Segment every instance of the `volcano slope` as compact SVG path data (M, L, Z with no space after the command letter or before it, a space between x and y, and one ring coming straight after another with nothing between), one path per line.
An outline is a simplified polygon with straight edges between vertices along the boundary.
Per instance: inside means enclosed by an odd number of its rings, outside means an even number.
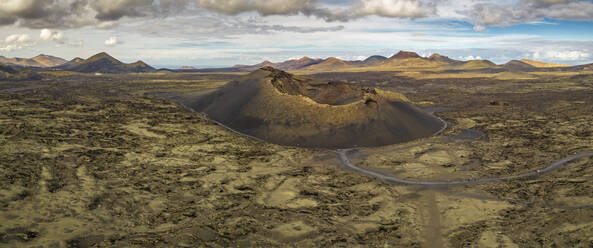
M433 135L442 128L443 122L434 116L425 113L416 107L402 94L393 92L361 87L341 82L315 80L294 75L269 67L264 67L228 84L216 91L188 102L189 107L197 111L205 113L208 117L225 125L232 129L276 144L320 148L375 147L404 142Z

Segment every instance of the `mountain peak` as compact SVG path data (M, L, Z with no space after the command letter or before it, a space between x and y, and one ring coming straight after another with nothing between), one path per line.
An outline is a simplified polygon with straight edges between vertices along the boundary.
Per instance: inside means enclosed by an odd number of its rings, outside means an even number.
M433 61L449 63L455 63L459 62L459 61L452 59L446 56L441 55L437 53L435 53L428 57L429 60Z
M531 65L522 61L516 60L512 60L506 63L507 64L501 65L505 68L510 69L526 69L533 68L535 67Z
M333 62L342 61L342 60L335 57L330 57L326 59L326 61L331 62Z
M129 71L136 72L149 72L154 71L154 68L144 62L140 60L139 61L129 64L124 64L123 67L128 69Z
M146 66L148 65L144 62L140 60L137 61L131 64L136 65L141 65Z
M520 61L524 63L528 64L532 66L542 68L561 67L569 67L570 65L561 64L549 63L545 62L537 61L526 59L521 59Z
M87 73L132 73L151 72L155 71L155 69L142 61L138 61L134 63L126 64L112 57L108 53L102 52L91 57L85 60L78 58L73 59L65 68L72 71Z
M408 51L399 51L399 52L391 57L391 59L400 59L417 58L422 58L417 53Z
M98 53L88 58L97 57L112 57L112 56L105 52L102 52Z
M386 60L387 58L383 56L379 55L374 55L372 56L371 56L367 58L364 60L365 62L368 61L373 61L378 60L376 61Z
M53 67L61 65L67 62L66 60L54 56L42 54L41 54L30 59L34 61L39 64L36 66L45 67Z
M194 70L197 69L193 66L182 66L178 69L183 70Z
M105 52L100 52L102 53L99 53L90 57L83 62L86 63L90 63L96 61L102 60L106 60L113 64L115 64L119 65L124 64L124 63L116 59L110 55Z

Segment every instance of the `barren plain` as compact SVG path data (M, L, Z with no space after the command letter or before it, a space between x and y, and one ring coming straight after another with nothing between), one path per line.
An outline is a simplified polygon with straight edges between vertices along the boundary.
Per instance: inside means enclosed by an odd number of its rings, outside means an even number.
M357 85L401 92L419 106L445 120L449 127L436 136L390 146L341 150L311 149L270 144L234 133L173 101L179 92L210 92L244 73L165 73L102 75L45 73L42 81L0 82L0 247L593 247L593 159L584 156L552 171L539 171L558 160L593 149L593 74L565 72L501 73L445 72L439 73L383 71L319 73L306 76L322 79L338 80ZM414 181L470 181L482 178L504 177L533 172L531 176L483 183L431 186L394 184L348 168L344 164L344 155L352 165L383 175Z

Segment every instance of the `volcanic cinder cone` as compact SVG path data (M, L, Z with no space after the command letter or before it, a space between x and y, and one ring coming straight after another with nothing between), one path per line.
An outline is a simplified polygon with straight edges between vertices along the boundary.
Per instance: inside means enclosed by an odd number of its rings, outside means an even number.
M322 148L342 148L383 146L429 136L440 130L443 124L439 119L423 112L412 104L402 94L374 89L364 88L341 82L324 82L293 75L270 67L264 67L224 86L218 90L187 103L195 110L205 113L211 118L237 131L277 144Z

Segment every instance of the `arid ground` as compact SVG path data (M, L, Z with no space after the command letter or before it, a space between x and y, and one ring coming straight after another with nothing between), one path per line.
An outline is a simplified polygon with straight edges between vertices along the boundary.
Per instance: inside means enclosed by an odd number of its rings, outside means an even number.
M0 247L593 247L593 158L585 157L553 171L518 179L453 186L426 187L394 184L347 169L336 150L299 148L268 144L232 132L169 100L178 92L208 92L238 77L243 73L170 73L107 75L97 76L73 73L61 74L45 73L42 81L0 82ZM437 136L379 148L361 148L344 151L352 164L386 175L414 181L475 180L481 178L508 176L537 171L567 156L593 150L593 74L565 72L501 73L492 74L468 72L442 73L384 71L325 73L307 75L315 78L339 80L354 84L401 92L413 102L447 121L449 127Z

